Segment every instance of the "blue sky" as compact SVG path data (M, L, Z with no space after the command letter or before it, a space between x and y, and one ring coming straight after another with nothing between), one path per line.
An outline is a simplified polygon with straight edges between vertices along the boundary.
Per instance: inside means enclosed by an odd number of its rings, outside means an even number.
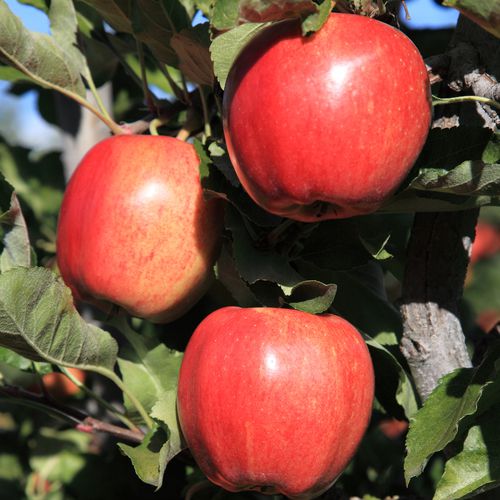
M53 145L57 143L58 132L56 128L48 126L39 115L36 104L36 92L29 92L20 97L12 96L5 92L9 83L0 81L0 111L13 114L13 120L9 129L21 129L21 119L23 134L18 134L14 141L36 149L45 147L49 144ZM402 13L401 20L410 27L416 29L447 27L453 27L456 23L458 12L450 8L441 7L432 0L407 0L406 3L411 15L411 20L406 22ZM7 5L21 19L28 30L49 33L50 29L49 21L45 14L31 6L19 3L15 0L6 0Z

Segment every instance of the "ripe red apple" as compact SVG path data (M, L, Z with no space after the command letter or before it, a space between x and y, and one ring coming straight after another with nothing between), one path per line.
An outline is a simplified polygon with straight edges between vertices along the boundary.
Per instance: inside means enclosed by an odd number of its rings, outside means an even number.
M406 177L420 152L428 132L431 118L430 89L426 67L417 49L405 35L390 26L369 18L346 14L331 14L325 25L310 37L301 37L300 24L294 21L285 22L268 29L251 41L236 60L227 80L223 103L225 136L230 156L242 185L253 199L266 210L275 214L306 222L347 217L373 212L389 197Z
M388 438L392 440L396 440L405 434L408 429L409 425L407 421L403 420L398 420L394 418L386 418L379 423L379 428L384 435Z
M49 395L56 399L64 399L75 395L80 392L80 388L71 381L64 373L53 372L43 375L42 382ZM67 370L78 380L81 382L85 382L86 375L84 371L76 368L68 368Z
M472 250L470 260L471 264L474 264L484 258L492 257L500 251L500 229L489 223L480 221L476 226L475 231L475 238L472 246Z
M374 388L374 377L371 359L362 337L352 325L340 317L332 315L317 316L300 311L270 308L250 308L226 307L213 312L198 326L188 344L180 370L178 392L178 414L184 437L198 465L211 481L230 491L255 490L268 494L281 493L292 499L313 498L329 488L351 459L366 429L371 413Z
M55 399L63 399L74 396L80 392L80 388L75 384L63 373L55 372L44 374L41 380L45 390L49 395ZM86 378L86 374L83 370L76 368L69 368L67 369L79 382L84 382ZM39 383L28 386L28 390L37 394L42 394L42 390Z
M199 161L193 146L170 137L154 136L122 135L104 140L91 149L80 163L69 184L63 199L58 226L57 249L58 264L64 281L70 286L76 299L92 302L109 309L112 303L122 307L131 314L157 322L171 321L181 315L193 305L206 290L219 246L222 227L222 214L219 200L204 201L198 170Z

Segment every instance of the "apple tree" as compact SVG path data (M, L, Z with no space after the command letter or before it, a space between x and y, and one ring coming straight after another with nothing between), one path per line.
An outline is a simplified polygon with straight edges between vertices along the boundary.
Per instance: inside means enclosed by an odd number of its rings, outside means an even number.
M49 34L29 30L11 9L12 2L0 1L0 75L10 98L35 97L37 111L52 128L52 141L43 136L36 147L26 117L0 110L0 498L169 498L173 499L288 498L496 498L500 481L500 211L500 14L498 1L447 0L438 2L461 11L456 29L409 31L399 17L411 15L413 1L323 0L18 0L50 21Z

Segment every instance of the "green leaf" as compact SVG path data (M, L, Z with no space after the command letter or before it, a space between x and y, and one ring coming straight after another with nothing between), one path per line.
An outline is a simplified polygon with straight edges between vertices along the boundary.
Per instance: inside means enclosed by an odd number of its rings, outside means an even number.
M115 340L106 332L85 322L78 314L74 307L70 290L50 270L42 268L15 268L0 275L0 289L2 293L0 297L0 345L35 361L47 361L51 363L101 372L113 370L116 361L117 347Z
M25 74L18 70L10 66L0 65L0 80L6 81L17 82L25 81L28 82L32 82L32 80L25 75Z
M220 197L230 202L238 211L255 224L262 227L273 227L279 224L283 219L267 212L257 205L251 199L241 186L226 151L221 143L213 141L208 141L204 146L199 140L195 139L194 144L195 148L200 159L200 179L206 195Z
M19 198L32 209L36 217L42 222L48 223L49 215L53 216L55 229L55 217L57 216L62 198L62 192L64 188L63 168L58 153L50 153L34 161L30 158L28 149L17 147L10 147L0 139L0 168L7 181L13 186Z
M52 0L49 15L54 36L28 31L21 22L10 10L4 0L0 0L0 54L13 66L39 85L57 90L71 96L85 97L85 89L81 76L88 70L84 56L73 45L76 40L76 18L73 3L65 0Z
M0 480L16 480L20 482L22 481L25 475L21 462L22 458L20 456L19 449L17 454L13 454L7 453L3 450L0 454Z
M207 147L209 155L210 160L225 177L230 183L233 187L237 188L241 186L241 184L239 180L232 164L229 158L227 151L222 143L213 141L215 142L209 142Z
M495 133L487 145L482 155L482 161L487 164L495 164L500 163L500 132Z
M162 484L165 469L169 461L183 449L181 433L177 419L176 405L177 385L178 374L182 357L181 353L170 350L151 334L140 335L131 329L125 321L115 322L125 335L133 349L123 352L127 359L123 357L118 360L124 381L128 388L137 398L148 412L160 424L148 433L141 445L134 448L123 444L119 445L122 451L131 459L137 474L142 481L160 488ZM136 417L135 409L125 396L125 405L127 412L132 418Z
M414 416L418 409L417 398L409 376L393 354L382 345L369 337L365 335L365 339L374 362L375 378L376 387L375 391L377 399L389 414L400 418L405 417L409 419ZM396 408L395 403L401 407Z
M500 434L498 430L498 417L500 410L500 406L495 406L488 413L479 418L477 424L470 428L461 451L446 462L444 473L439 483L433 500L442 500L468 498L487 490L500 486Z
M243 23L249 23L275 21L280 21L286 19L303 17L309 14L313 14L317 12L317 5L311 0L217 0L214 6L212 18L212 23L214 28L219 31L231 29Z
M171 389L163 394L153 408L151 413L151 417L167 425L169 438L162 453L162 460L160 473L164 471L166 466L170 460L182 450L186 447L183 442L182 434L177 416L177 389Z
M8 365L23 371L32 371L33 361L30 360L4 347L0 347L0 363L4 363Z
M222 89L224 89L226 81L232 65L243 48L246 45L264 29L268 27L272 23L248 23L237 27L217 37L212 43L210 47L210 52L213 63L213 67L215 75Z
M65 60L69 61L79 69L81 75L89 81L90 73L85 56L78 47L78 41L77 36L78 24L76 12L73 3L66 0L51 0L49 12L49 16L52 36L56 44L65 53Z
M32 6L46 13L48 13L48 7L45 1L46 0L18 0L20 3Z
M214 74L209 49L210 41L208 29L208 23L203 23L191 28L183 30L173 35L170 42L179 59L179 68L187 79L193 83L212 87L214 82Z
M235 300L240 307L255 307L259 305L259 303L256 298L240 275L236 266L234 259L229 250L228 245L224 245L219 256L215 269L216 277L224 286Z
M70 484L77 474L82 471L86 464L86 459L85 454L88 450L91 440L91 436L75 430L60 430L43 428L38 435L34 438L32 443L33 449L30 459L30 464L33 470L42 473L43 477L52 482L61 482L65 484Z
M331 306L334 300L337 289L336 284L326 284L313 280L303 281L292 288L289 295L285 297L285 302L295 309L314 314L320 314L326 312Z
M482 0L478 2L477 0L444 0L443 5L456 8L463 14L467 16L478 24L483 28L499 38L500 38L500 25L498 21L500 17L500 5L497 0Z
M15 193L12 193L11 203L9 211L0 217L0 222L10 226L3 238L3 250L0 255L0 273L2 273L16 267L30 267L32 264L32 253L29 238L28 229L19 202Z
M385 212L422 211L451 211L477 207L489 204L500 205L500 199L499 191L500 185L500 164L488 164L477 160L464 162L450 171L438 169L428 169L422 170L406 189L388 201L379 211Z
M450 171L434 169L425 170L421 170L419 175L410 183L409 189L421 190L470 196L487 195L498 195L500 186L500 164L486 164L481 161L468 161L459 165Z
M478 368L468 368L458 369L443 377L436 388L429 397L411 422L406 442L407 454L405 461L405 477L407 482L412 478L420 475L432 454L442 450L455 439L459 431L459 426L466 416L473 415L477 410L479 401L484 390L491 382L492 371L496 375L494 365L500 355L500 344L497 344L489 353Z
M390 350L398 359L402 359L398 346L398 338L402 331L401 319L398 310L388 301L383 288L383 275L379 264L372 262L368 265L349 271L334 271L320 268L302 260L297 260L294 264L303 279L313 279L326 283L334 283L338 286L333 306L335 311L359 329Z
M342 220L326 221L316 226L304 242L303 247L298 256L298 258L305 260L319 267L333 270L344 269L350 269L365 264L373 258L363 244L360 239L356 220L350 219Z
M434 128L430 131L427 141L411 174L399 192L385 203L379 210L385 213L427 211L454 211L489 205L500 205L500 195L498 189L500 182L500 173L498 162L493 164L485 162L496 155L489 152L494 146L495 137L490 130L476 126L464 126L451 129Z
M178 374L183 354L169 349L151 334L140 335L131 329L122 319L114 323L126 336L132 348L125 348L121 350L118 362L125 384L132 394L139 400L146 410L150 414L157 403L167 392L176 389ZM125 396L125 406L130 416L140 422L141 418L136 412L134 405Z
M320 4L318 1L318 11L306 17L302 23L302 31L303 35L307 35L314 32L318 31L324 24L328 18L331 12L332 8L332 0L322 0Z
M267 281L275 283L281 286L286 293L290 293L293 287L304 280L303 277L292 268L288 260L283 256L272 250L261 250L256 247L255 243L247 231L241 216L235 209L228 208L226 218L226 224L233 234L233 253L238 270L242 278L249 284L253 284L259 281Z
M137 475L143 482L155 486L158 490L162 485L165 466L168 461L167 458L170 450L168 433L162 426L159 426L149 431L140 445L134 447L120 443L118 445L121 451L131 460Z

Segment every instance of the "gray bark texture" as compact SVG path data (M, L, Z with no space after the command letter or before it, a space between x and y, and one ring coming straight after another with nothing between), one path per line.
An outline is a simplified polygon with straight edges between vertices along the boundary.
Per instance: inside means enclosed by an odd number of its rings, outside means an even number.
M400 346L403 354L407 360L420 398L424 401L436 386L440 378L455 369L472 366L458 314L458 307L461 297L476 222L479 210L475 210L446 213L420 213L416 214L407 251L407 259L403 283L401 307L403 322L403 336ZM498 97L498 80L500 73L500 41L461 15L454 37L446 54L430 58L427 62L431 72L431 81L442 81L442 92L449 96L450 90L471 93L485 97ZM499 121L497 112L489 107L479 105L477 112L484 122L484 126L493 129L498 127ZM452 123L464 125L470 117L471 105L466 105L454 109L458 114ZM436 116L434 127L443 122L443 117Z
M407 265L403 283L403 292L401 308L404 328L401 344L401 350L408 362L420 397L424 401L435 387L440 378L456 368L472 366L466 347L464 337L458 316L458 306L462 293L466 271L478 210L448 213L422 213L416 214L408 249Z

